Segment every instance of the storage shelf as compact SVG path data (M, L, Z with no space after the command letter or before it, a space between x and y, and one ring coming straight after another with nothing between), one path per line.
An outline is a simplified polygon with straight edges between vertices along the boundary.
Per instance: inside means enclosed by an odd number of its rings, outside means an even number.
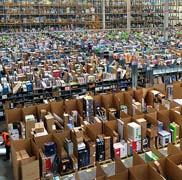
M0 17L1 17L0 29L10 28L9 25L16 26L28 26L30 25L38 27L40 24L41 28L49 26L62 26L66 29L84 28L87 29L101 29L105 27L108 29L113 29L118 27L127 28L127 14L127 4L125 0L111 0L105 1L105 5L103 9L103 5L102 0L97 0L93 1L85 0L84 2L72 1L67 0L68 3L37 3L37 1L26 1L27 3L0 3L1 11ZM159 25L164 23L164 10L165 6L163 2L156 4L147 4L145 0L140 3L135 0L133 0L131 6L131 16L135 16L135 20L130 19L131 27L136 28L140 27L142 25L143 28L153 25L159 28ZM174 4L169 2L169 7L170 11L169 16L169 21L171 26L179 26L181 22L182 18L182 4L177 0L176 0ZM34 22L32 18L41 18L41 16L45 18L44 22ZM146 19L137 20L137 17L142 17L145 15ZM65 22L58 21L61 17L65 17ZM76 19L76 22L72 21L70 24L70 16L72 19ZM28 18L27 22L23 22L23 18ZM171 16L175 14L177 17L176 19ZM124 23L122 19L125 15ZM85 20L86 16L90 20ZM158 18L159 15L161 15L160 20ZM149 21L148 18L154 18ZM51 22L47 19L50 19L54 22ZM105 17L105 20L102 18Z

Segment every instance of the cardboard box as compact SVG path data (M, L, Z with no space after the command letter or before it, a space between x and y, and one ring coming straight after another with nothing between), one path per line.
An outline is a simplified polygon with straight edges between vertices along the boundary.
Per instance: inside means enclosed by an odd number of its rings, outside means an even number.
M40 112L40 117L44 122L45 117L47 113L46 109L41 109Z
M139 180L137 179L144 180L148 179L152 180L155 179L159 180L163 180L163 179L153 168L146 164L142 164L142 165L135 166L129 169L130 174L130 178L134 180Z
M154 128L147 128L147 133L146 133L148 137L153 138L157 136L158 136L158 128L156 127L152 127Z
M27 140L15 140L17 141L11 140L11 148L12 162L14 179L17 180L21 179L24 180L29 179L27 180L38 179L40 178L39 159L38 161L39 156L37 148L34 142L30 139L25 139Z
M22 160L21 165L21 174L22 180L26 180L39 179L39 171L37 171L37 169L39 166L39 161L34 159L36 158L34 157L30 158L27 162L23 162Z
M147 123L146 119L142 118L138 119L136 119L136 121L141 127L141 137L142 139L146 138L147 124Z

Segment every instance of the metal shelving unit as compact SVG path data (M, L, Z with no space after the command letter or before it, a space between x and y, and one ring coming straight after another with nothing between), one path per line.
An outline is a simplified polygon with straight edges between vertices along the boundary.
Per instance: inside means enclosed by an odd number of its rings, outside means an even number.
M128 29L130 32L130 28L149 28L164 27L164 20L171 27L181 26L182 16L182 4L180 0L111 0L79 0L71 1L73 0L63 1L58 0L36 1L37 0L30 1L26 0L16 1L11 0L7 1L0 1L0 27L2 30L6 30L11 27L13 29L23 30L26 28L37 28L35 29L44 28L54 28L54 30L66 30L87 29ZM166 1L168 5L166 8ZM166 16L168 20L170 21L166 20Z

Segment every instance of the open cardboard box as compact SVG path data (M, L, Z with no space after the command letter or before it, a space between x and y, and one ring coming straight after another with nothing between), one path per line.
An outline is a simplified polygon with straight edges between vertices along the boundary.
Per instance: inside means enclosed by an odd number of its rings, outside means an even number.
M84 138L85 128L84 130L81 126L79 129L79 131L75 132L74 131L74 130L71 131L70 136L72 143L73 141L73 147L74 155L77 159L78 157L78 144L82 142L83 142Z
M69 114L72 114L70 113L74 110L77 110L79 115L82 116L83 116L83 99L70 99L72 100L65 101L65 112Z
M88 125L84 127L85 129L85 133L89 138L90 136L91 140L95 141L98 135L103 134L103 130L102 123L98 123L94 124Z
M19 179L26 180L38 179L40 178L39 159L39 155L35 144L31 139L21 140L17 140L15 141L11 139L11 151L12 163L14 179L17 180L21 180ZM31 158L29 158L22 160L17 160L17 152L22 150L26 150L30 157Z
M22 121L22 108L17 108L8 110L5 111L6 117L6 121L7 125L11 123L18 122Z
M149 166L151 166L154 170L155 168L155 170L158 174L164 178L165 178L169 177L168 178L171 176L168 176L168 172L169 170L167 164L167 159L163 158L157 161L153 161L149 162Z
M43 156L41 155L42 153L40 152L44 152L44 143L53 142L55 142L57 151L57 154L61 156L62 150L61 142L60 139L56 138L55 139L55 135L51 134L47 135L38 137L34 137L34 141L37 147L37 153L39 153L40 157L40 170L41 176L44 176L46 172L45 164L45 160Z
M94 104L94 109L95 111L97 106L103 107L102 106L102 101L101 96L102 95L98 94L93 96Z
M143 89L145 88L137 88L134 92L134 99L138 102L142 103L142 99L145 97L144 90Z
M170 102L170 109L181 108L181 107L177 102L171 101Z
M132 96L127 92L117 92L119 93L115 93L113 99L114 97L114 102L117 110L120 111L120 107L121 105L125 105L127 106L127 110L129 115L132 115Z
M157 112L157 120L162 122L164 127L164 131L165 130L169 132L170 128L169 130L170 122L172 119L169 117L171 117L169 113L171 113L167 110L163 110L165 111L161 111Z
M179 138L181 138L182 137L181 132L182 134L182 115L178 114L175 110L165 110L157 112L157 120L161 121L162 123L163 121L164 128L166 131L170 131L169 126L170 128L169 124L170 126L170 122L174 122L180 126L179 133Z
M118 124L116 120L111 120L113 121L108 121L103 123L103 134L107 135L105 136L110 136L112 140L113 143L120 141L119 140L118 128Z
M169 144L168 144L167 148L167 152L168 156L180 153L181 152L180 149L179 149L171 143Z
M26 122L25 120L25 116L30 115L34 115L35 119L37 116L37 111L36 106L31 106L23 108L22 109L22 119L25 124L25 130L26 138L32 138L32 136L31 132L32 128L35 128L35 121L30 121Z
M145 98L145 100L147 104L148 105L152 105L150 106L154 107L154 100L156 97L153 93L152 91L155 90L153 91L158 91L160 93L164 95L166 94L164 89L160 89L159 87L152 87L154 88L149 88L148 92Z
M114 120L118 119L110 112L108 112L108 121Z
M182 164L182 154L180 151L180 153L169 156L166 160L167 171L167 175L173 179L177 180L182 177L182 169L179 167L177 166Z
M140 156L140 155L135 152L133 154L133 160L132 165L135 166L143 164L147 164L146 163Z
M97 163L96 166L96 178L94 179L99 180L107 180L107 176L99 163Z
M155 180L153 179L158 180L163 180L163 179L152 167L147 164L140 164L142 165L138 165L131 168L129 168L130 175L130 179L133 180Z
M173 84L173 99L182 99L182 92L181 94L182 90L182 83L177 83Z
M137 120L135 119L145 118L145 114L140 111L137 109L135 109L135 113L132 118L132 119Z
M169 114L170 113L171 120L178 124L180 126L179 131L179 137L181 140L182 136L182 115L176 111L174 110L170 110Z
M47 113L51 111L51 107L50 104L38 104L40 105L36 105L37 111L37 115L39 119L44 118L45 117L41 117L42 115L41 114L41 110L46 110ZM44 120L45 119L43 119L43 120Z
M121 160L122 159L116 158L115 161L115 174L112 176L107 177L108 180L120 180L118 179L128 180L129 177L128 170L124 165Z
M147 114L146 113L145 118L147 121L147 123L151 124L151 126L152 127L148 128L147 129L146 135L151 139L152 139L158 136L158 122L152 114ZM155 145L155 143L151 141L150 143L150 147Z
M105 110L106 108L107 119L110 120L111 119L109 115L110 113L109 112L109 108L112 108L116 110L116 115L117 115L119 111L118 112L117 106L114 100L114 95L111 93L107 94L105 94L101 95L101 98L102 106Z
M36 106L30 106L28 107L22 108L22 120L25 121L25 116L28 115L35 115L33 116L37 117L37 110Z
M53 113L54 115L54 113L60 117L63 118L64 110L65 105L64 107L64 101L59 101L57 102L53 102L50 104L51 108L51 113Z

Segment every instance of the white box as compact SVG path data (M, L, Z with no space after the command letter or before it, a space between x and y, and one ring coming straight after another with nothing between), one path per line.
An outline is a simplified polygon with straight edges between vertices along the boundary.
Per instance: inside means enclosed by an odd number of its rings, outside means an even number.
M35 116L33 115L26 115L25 118L25 122L31 121L35 121Z
M122 146L120 142L118 143L114 143L113 146L114 152L116 157L120 158L121 156L121 146Z
M13 130L9 130L10 135L13 140L19 140L19 133L18 129L11 129Z
M137 141L141 140L141 126L138 124L134 122L130 122L132 123L128 123L128 138L132 141Z
M159 141L160 145L165 146L169 144L170 142L171 144L171 135L168 131L162 130L164 131L160 131L159 134Z
M139 152L141 151L141 145L142 147L141 142L141 140L140 140L136 142L136 151Z
M127 144L123 139L121 142L113 144L113 146L115 153L117 157L123 158L127 156Z
M123 139L121 142L120 158L123 158L127 156L127 144Z

